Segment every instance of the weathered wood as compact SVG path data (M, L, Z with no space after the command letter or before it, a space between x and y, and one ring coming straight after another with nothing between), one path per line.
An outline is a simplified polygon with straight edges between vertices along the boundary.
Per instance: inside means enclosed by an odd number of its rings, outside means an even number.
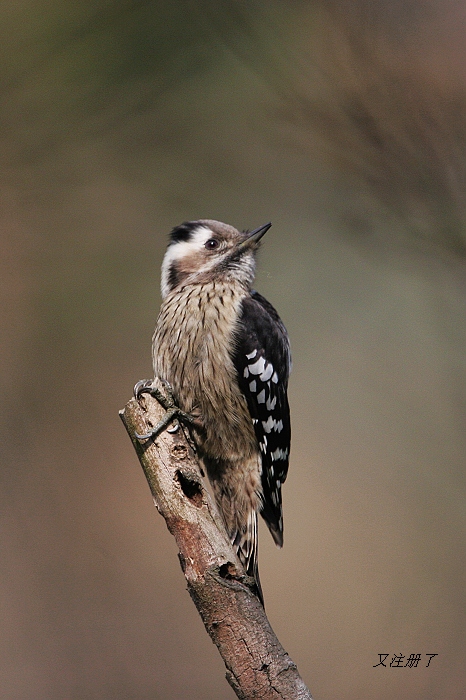
M131 438L149 484L155 504L177 542L181 566L187 582L189 592L201 616L207 631L218 648L227 669L226 677L238 697L244 700L259 698L263 700L312 700L312 696L299 675L296 666L280 644L269 623L262 605L247 585L251 583L231 546L216 506L204 486L199 466L194 453L182 429L172 432L165 431L154 440L140 441L135 438L134 432L143 433L158 422L163 414L163 409L153 397L145 394L139 403L132 398L119 414Z

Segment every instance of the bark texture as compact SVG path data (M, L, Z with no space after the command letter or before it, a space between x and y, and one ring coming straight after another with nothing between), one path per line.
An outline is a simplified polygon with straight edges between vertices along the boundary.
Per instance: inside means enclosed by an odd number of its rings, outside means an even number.
M264 700L312 700L312 696L300 676L296 666L280 644L269 623L263 607L251 590L252 581L247 577L228 540L223 523L209 494L204 487L200 469L193 450L181 428L174 433L165 431L156 438L141 442L135 438L134 433L145 433L161 419L164 410L153 397L145 394L139 403L132 398L119 413L132 441L150 487L155 504L177 542L181 566L187 582L189 592L200 614L208 633L218 648L227 669L226 677L238 697L244 700L260 698Z

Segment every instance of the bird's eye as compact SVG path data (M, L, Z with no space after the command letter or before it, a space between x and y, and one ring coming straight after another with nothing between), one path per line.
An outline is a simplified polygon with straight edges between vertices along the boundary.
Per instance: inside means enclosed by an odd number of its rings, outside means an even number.
M218 248L219 244L219 242L217 239L211 238L212 239L208 239L205 243L205 248L208 250L212 250Z

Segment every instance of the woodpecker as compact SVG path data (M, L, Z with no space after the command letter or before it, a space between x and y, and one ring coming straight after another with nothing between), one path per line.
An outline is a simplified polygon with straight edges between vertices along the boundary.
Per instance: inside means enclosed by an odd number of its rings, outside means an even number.
M273 306L252 287L255 274L256 254L261 238L271 228L269 223L251 232L240 232L232 226L213 220L197 220L183 223L172 230L162 266L161 284L162 302L153 337L153 374L165 382L173 396L170 406L177 406L182 417L187 418L199 458L206 471L230 540L247 573L255 579L259 598L263 604L257 561L257 514L261 513L278 547L283 546L283 525L281 487L287 476L290 446L290 422L287 388L291 364L289 341L285 327ZM142 381L134 387L137 398L144 390L153 393L150 381ZM154 436L153 432L137 436L143 440Z

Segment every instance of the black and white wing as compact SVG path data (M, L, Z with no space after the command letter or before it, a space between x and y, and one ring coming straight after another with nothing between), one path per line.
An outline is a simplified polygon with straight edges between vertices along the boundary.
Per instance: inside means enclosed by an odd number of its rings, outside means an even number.
M254 291L250 295L244 298L238 325L235 353L233 359L237 374L239 386L246 399L261 453L262 461L262 488L263 492L261 513L277 545L283 546L283 525L281 487L287 476L291 437L287 387L291 364L289 342L286 330L274 307L261 295Z

